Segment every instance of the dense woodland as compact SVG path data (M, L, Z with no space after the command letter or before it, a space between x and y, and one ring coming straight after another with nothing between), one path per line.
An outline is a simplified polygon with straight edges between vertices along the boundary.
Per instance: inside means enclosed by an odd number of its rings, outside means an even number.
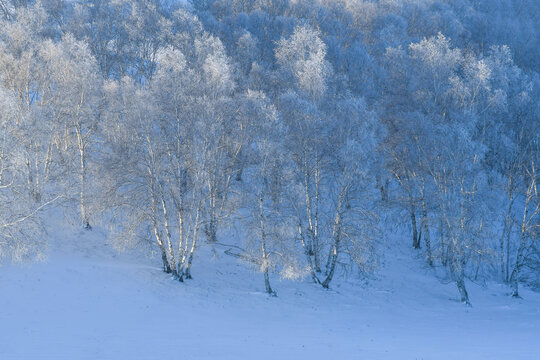
M530 0L193 0L189 3L154 0L0 0L0 256L6 260L36 259L45 253L44 221L47 208L59 207L89 231L96 224L108 226L113 242L120 248L153 245L166 273L183 282L197 272L194 260L200 248L228 244L229 252L263 274L267 293L275 294L270 280L277 275L329 288L338 277L364 277L375 272L388 249L384 243L388 228L398 228L436 274L456 283L462 301L468 304L467 281L507 282L514 296L519 296L518 284L540 285L540 198L538 193L540 137L540 1Z

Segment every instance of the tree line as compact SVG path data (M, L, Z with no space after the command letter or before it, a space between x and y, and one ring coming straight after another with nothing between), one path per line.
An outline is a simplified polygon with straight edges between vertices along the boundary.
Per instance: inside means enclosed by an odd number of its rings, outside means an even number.
M2 0L0 28L0 252L4 259L24 259L42 255L46 246L43 235L43 210L57 203L88 230L95 223L107 223L118 247L152 242L160 255L164 271L181 281L192 278L193 260L201 246L218 246L230 227L237 228L238 243L228 245L228 252L263 272L266 291L274 295L270 274L293 279L307 279L327 289L336 275L357 276L375 271L384 252L385 229L397 223L410 230L410 242L427 263L455 282L464 303L469 303L465 280L507 282L517 298L519 284L540 285L538 166L540 145L539 6L535 1L502 0L490 5L480 1L254 0L193 0L187 3L159 0L20 1Z

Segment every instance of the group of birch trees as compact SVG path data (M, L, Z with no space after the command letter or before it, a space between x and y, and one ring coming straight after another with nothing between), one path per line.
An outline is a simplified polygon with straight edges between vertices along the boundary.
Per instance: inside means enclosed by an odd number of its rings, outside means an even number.
M97 223L109 224L114 242L121 248L151 242L162 261L163 270L182 282L190 277L200 247L222 248L263 273L266 292L274 295L271 276L308 280L327 289L335 277L373 272L383 254L389 227L410 232L411 246L422 254L435 273L455 281L462 301L469 304L466 281L498 280L510 284L513 296L519 296L518 283L540 284L540 247L538 241L540 202L537 190L539 153L540 89L538 3L507 0L492 8L475 1L253 0L193 0L187 3L155 0L0 1L0 207L0 249L2 257L20 259L44 253L42 211L57 204L87 230ZM520 36L513 37L496 30L506 26Z

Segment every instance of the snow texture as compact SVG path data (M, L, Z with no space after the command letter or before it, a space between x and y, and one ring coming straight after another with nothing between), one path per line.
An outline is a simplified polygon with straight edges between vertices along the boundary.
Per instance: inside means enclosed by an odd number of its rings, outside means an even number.
M367 284L337 281L330 291L306 282L274 281L279 297L273 298L264 293L262 275L256 276L234 258L224 254L225 247L216 246L215 251L203 248L194 266L194 280L180 284L162 272L157 259L133 253L118 253L107 244L105 232L98 229L76 233L64 226L57 226L47 261L26 265L6 265L0 273L0 359L186 359L486 359L538 359L540 355L540 294L522 289L523 299L511 299L505 287L499 285L469 286L474 307L467 307L459 302L455 284L442 284L413 252L396 240L379 274Z

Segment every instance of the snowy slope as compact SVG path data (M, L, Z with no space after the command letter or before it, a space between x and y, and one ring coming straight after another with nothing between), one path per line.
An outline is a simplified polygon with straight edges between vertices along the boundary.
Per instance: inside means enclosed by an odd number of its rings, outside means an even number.
M455 287L451 284L441 284L406 247L393 244L392 256L386 257L386 265L369 284L336 282L330 292L310 284L272 279L279 298L270 298L263 293L262 275L253 273L217 247L217 257L205 249L194 266L194 280L179 284L160 271L159 260L132 253L119 254L110 247L99 229L88 232L75 232L68 227L57 226L48 259L40 263L28 265L7 265L0 268L0 359L219 359L540 359L540 295L523 289L523 300L510 299L504 287L493 285L486 288L469 285L474 308L467 308L458 302Z

